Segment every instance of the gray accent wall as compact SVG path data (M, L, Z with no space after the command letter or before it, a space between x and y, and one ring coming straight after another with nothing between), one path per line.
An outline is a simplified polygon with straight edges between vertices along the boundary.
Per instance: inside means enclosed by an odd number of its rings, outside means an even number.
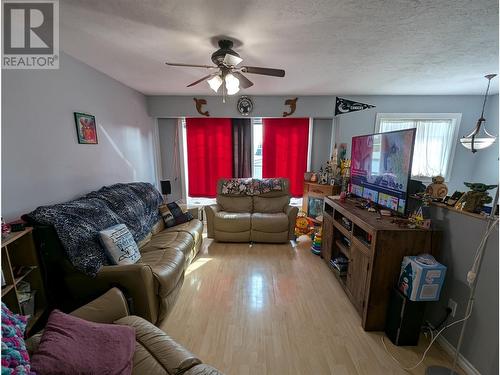
M463 113L458 136L466 135L472 130L480 116L483 98L482 96L357 96L352 98L357 101L376 105L375 109L350 113L338 116L337 122L339 138L339 143L344 142L348 144L348 154L350 155L351 138L356 135L369 134L375 132L375 123L376 113ZM458 139L451 174L451 179L447 182L450 192L457 190L463 191L466 189L462 182L472 180L476 182L498 182L498 141L494 146L473 154L459 144ZM485 115L490 117L488 124L490 131L494 134L499 134L498 110L498 94L490 98Z
M450 318L450 322L464 317L469 294L469 289L466 279L467 274L473 263L474 255L487 226L486 220L472 217L446 208L432 207L431 214L434 226L443 231L443 238L439 260L448 267L444 285L439 302L428 302L426 310L426 317L431 323L436 324L445 316L445 310L451 297L458 304L455 318ZM499 282L498 266L499 262L499 239L498 224L489 237L481 270L479 275L473 312L468 322L461 353L482 375L491 375L499 373L499 343L498 339L499 325L499 294L498 290ZM444 332L444 336L451 345L456 346L461 328L460 324L449 328Z
M331 157L331 152L330 148L332 136L332 118L326 119L317 119L317 118L313 120L312 148L311 151L311 171L319 171L320 167L326 163Z
M489 149L479 151L473 156L478 158L474 166L471 178L475 182L477 181L489 184L498 184L499 152L498 153L499 141L497 140L496 144ZM493 95L488 99L485 116L486 120L486 127L491 134L500 135L499 128L499 95Z
M147 114L145 96L64 53L60 53L60 70L2 70L2 215L7 221L15 219L39 206L66 201L103 186L119 182L144 181L155 182L152 138L153 120ZM83 112L96 115L98 145L78 144L73 112Z
M462 113L462 118L459 135L465 135L473 128L480 114L483 97L479 95L464 95L460 96L346 96L346 98L377 106L373 109L345 114L337 117L336 123L338 127L335 131L337 136L336 143L347 142L349 156L352 136L373 133L375 128L375 118L377 112L384 113ZM498 141L495 146L473 154L457 143L451 175L451 179L448 183L450 191L459 190L464 190L463 182L472 179L476 182L498 181ZM178 117L187 116L200 117L196 110L192 96L147 96L148 114L153 117ZM298 98L296 111L294 117L330 118L334 115L335 96L304 96ZM289 107L284 105L285 100L295 96L255 96L252 116L259 117L282 117L283 111L288 111ZM211 117L241 117L236 109L237 96L227 98L227 102L223 104L221 96L206 96L207 104L202 108L209 111ZM494 134L499 134L498 111L498 94L490 97L486 111L489 129ZM331 146L322 140L319 145L313 146L319 154L323 155L327 150L319 151L319 148Z

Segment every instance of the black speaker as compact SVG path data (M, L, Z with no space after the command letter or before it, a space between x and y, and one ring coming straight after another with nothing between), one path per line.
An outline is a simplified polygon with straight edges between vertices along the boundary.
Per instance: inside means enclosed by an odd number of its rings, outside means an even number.
M414 346L418 344L418 342L424 314L426 302L418 302L412 301L402 294L398 289L394 288L391 295L388 311L386 319L385 332L387 336L395 345L402 346Z

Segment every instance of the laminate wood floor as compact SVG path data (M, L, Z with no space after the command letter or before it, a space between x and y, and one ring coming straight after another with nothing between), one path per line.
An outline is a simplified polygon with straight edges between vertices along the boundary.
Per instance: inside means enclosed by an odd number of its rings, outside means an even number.
M309 251L310 242L300 244L295 248L290 245L249 244L224 244L205 239L202 251L188 269L178 300L171 313L161 328L207 363L229 375L334 374L424 374L427 366L431 364L449 364L449 358L437 344L431 349L425 362L416 369L409 372L401 369L385 351L381 342L382 332L366 332L361 328L359 316L335 278L322 259ZM387 348L407 367L417 363L428 342L425 338L421 340L417 348L396 347L386 338Z

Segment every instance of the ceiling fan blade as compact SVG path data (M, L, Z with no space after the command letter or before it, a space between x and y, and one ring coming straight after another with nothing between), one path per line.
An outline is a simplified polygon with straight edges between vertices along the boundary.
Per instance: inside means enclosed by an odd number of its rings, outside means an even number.
M242 74L239 72L233 72L232 74L238 79L241 86L241 87L245 89L250 87L253 86L253 82L252 82Z
M193 67L206 68L210 69L211 68L217 68L216 66L210 65L199 65L193 64L175 63L165 62L166 65L172 66L189 67Z
M245 73L256 74L271 76L280 77L284 77L285 75L285 71L280 69L269 68L259 67L243 66L245 67L242 67L241 71Z
M199 83L200 83L214 76L216 74L210 74L206 76L205 76L198 80L188 85L187 87L191 87L198 84Z
M224 65L228 66L236 66L244 60L238 56L233 55L228 53L226 53L223 61Z

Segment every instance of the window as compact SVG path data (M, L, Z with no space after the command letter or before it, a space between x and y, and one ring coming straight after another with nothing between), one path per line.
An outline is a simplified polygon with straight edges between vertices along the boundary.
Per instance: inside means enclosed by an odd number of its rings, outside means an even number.
M448 182L450 176L455 149L458 137L458 131L461 119L461 114L456 113L446 114L394 114L378 113L376 119L376 132L385 132L415 128L417 129L413 156L412 171L412 178L424 181L429 181L433 176L442 175Z
M252 154L253 158L252 167L252 177L258 179L262 179L262 157L263 131L262 118L252 118L252 135L253 145Z
M198 122L202 123L215 122L212 127L220 122L232 121L234 126L234 119L226 118L219 119L215 118L181 118L180 123L182 127L182 158L183 162L181 166L184 180L183 193L189 204L212 204L215 193L216 180L222 175L221 168L225 166L224 171L228 174L228 161L225 156L231 156L231 143L234 151L234 138L232 143L221 142L221 137L216 137L219 133L209 130L206 125L192 129L188 135L187 126L187 120L194 124ZM298 189L292 190L294 181L300 176L300 184L303 180L303 175L310 162L310 158L312 126L310 119L274 119L269 122L280 122L280 128L286 129L286 137L282 134L271 142L273 146L266 157L270 158L275 148L279 149L279 155L285 157L285 161L275 162L276 157L272 158L273 163L267 162L268 168L275 167L272 172L266 171L264 167L265 152L264 147L264 122L269 119L257 118L250 118L251 130L251 176L258 179L265 177L283 176L290 179L292 195L298 197L302 195L302 186ZM305 133L297 137L298 144L293 144L293 126L289 128L291 122L300 122L306 125ZM304 169L299 166L293 156L298 152L299 148L304 149L303 161ZM278 139L287 146L277 145ZM227 131L221 131L221 135L226 135ZM208 150L214 149L221 152L212 152ZM234 157L231 161L234 168ZM272 135L277 132L267 132ZM228 126L225 126L223 130L227 130ZM222 137L226 142L226 137Z

